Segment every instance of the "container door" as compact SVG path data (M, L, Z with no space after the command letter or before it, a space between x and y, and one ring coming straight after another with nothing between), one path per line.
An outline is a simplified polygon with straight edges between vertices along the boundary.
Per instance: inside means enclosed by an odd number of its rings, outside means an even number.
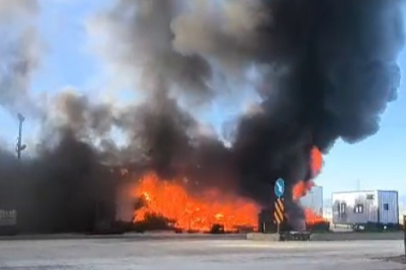
M398 196L397 192L385 191L382 191L378 192L378 201L379 217L380 223L385 224L397 224L399 223L398 202Z

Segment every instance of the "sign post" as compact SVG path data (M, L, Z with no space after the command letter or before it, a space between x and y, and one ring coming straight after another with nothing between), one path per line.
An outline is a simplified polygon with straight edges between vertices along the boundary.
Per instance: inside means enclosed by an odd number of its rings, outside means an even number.
M280 225L284 220L284 201L282 197L283 197L285 190L285 184L283 179L279 178L276 182L274 187L274 191L277 198L275 202L274 213L274 218L277 225L277 232L279 235L280 231Z

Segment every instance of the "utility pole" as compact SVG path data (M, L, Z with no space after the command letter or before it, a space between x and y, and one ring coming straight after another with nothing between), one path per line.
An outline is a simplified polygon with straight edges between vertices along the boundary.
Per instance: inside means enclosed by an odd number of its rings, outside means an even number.
M26 145L22 145L22 127L24 120L25 122L25 117L20 113L18 113L19 125L19 129L18 140L16 148L17 156L20 161L21 157L21 153L24 149L25 151Z

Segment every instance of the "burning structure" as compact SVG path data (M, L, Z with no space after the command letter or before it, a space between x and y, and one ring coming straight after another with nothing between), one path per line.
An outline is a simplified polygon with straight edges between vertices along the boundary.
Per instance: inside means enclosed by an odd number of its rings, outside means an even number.
M106 43L98 50L103 58L117 70L132 79L136 71L141 71L141 80L131 80L135 88L143 89L144 103L117 109L113 104L95 104L86 97L64 91L56 96L52 104L52 115L35 107L36 113L40 115L45 134L35 158L18 163L6 152L0 152L0 185L15 185L15 197L1 196L1 203L15 203L26 212L27 228L47 231L88 230L95 203L100 200L112 201L113 195L105 191L118 190L120 186L129 186L127 197L140 200L132 219L139 222L152 214L161 215L184 229L205 229L218 222L230 229L241 226L256 226L258 211L274 203L273 184L281 176L288 186L285 201L289 223L296 229L302 229L306 220L317 221L318 217L301 207L297 200L310 188L322 165L322 153L326 154L338 138L352 144L378 132L380 116L389 102L395 100L400 80L400 71L396 61L404 42L401 1L373 0L366 2L355 0L239 0L229 1L135 0L131 1L117 0L113 8L95 17L89 24L89 29L106 34ZM196 113L186 108L203 108L214 101L244 95L247 87L254 90L252 96L259 100L248 113L242 114L223 137L203 132ZM23 51L5 65L9 72L0 75L0 81L21 80L27 73L19 63L29 63ZM11 111L19 104L12 90L0 93L0 105ZM124 147L114 144L113 130L120 130L128 141ZM119 167L127 173L115 175L99 164ZM218 90L230 87L235 89L230 93ZM36 227L32 224L32 220L43 220Z

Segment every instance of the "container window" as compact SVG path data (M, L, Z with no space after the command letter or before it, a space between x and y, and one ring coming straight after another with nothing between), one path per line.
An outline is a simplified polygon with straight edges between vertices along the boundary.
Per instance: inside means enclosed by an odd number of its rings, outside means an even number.
M372 194L368 194L366 197L367 200L374 200L374 195Z
M387 203L386 202L383 206L384 210L387 211L389 210L389 204Z
M341 202L340 207L339 211L340 209L340 213L344 214L346 211L346 203L342 203Z
M354 213L358 214L362 214L364 211L364 206L361 204L357 204L354 208Z

